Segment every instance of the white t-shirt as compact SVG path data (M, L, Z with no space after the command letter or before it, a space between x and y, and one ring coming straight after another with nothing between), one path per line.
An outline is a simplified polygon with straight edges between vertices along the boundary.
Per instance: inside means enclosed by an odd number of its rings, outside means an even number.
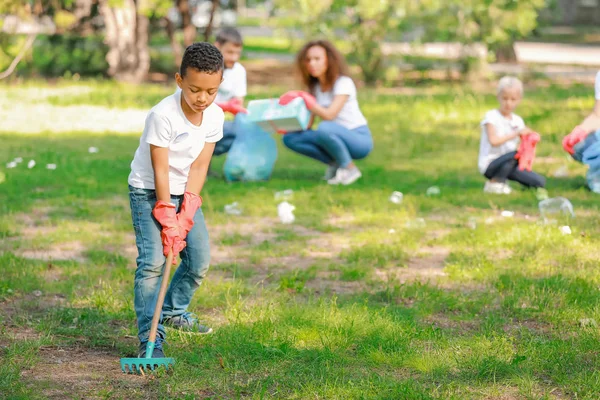
M595 83L595 98L596 100L600 100L600 71L597 72Z
M516 114L512 114L510 119L503 116L497 108L486 113L481 125L481 135L478 165L480 173L484 174L490 163L499 157L503 155L518 149L520 139L517 137L506 142L499 146L492 146L489 141L485 125L489 123L495 127L496 133L499 137L507 136L513 132L523 129L525 126L523 119Z
M146 118L144 130L131 165L131 172L127 181L133 187L145 189L155 189L154 174L150 154L150 144L161 147L168 147L170 193L174 195L180 195L184 193L191 164L195 161L204 147L205 142L211 143L219 141L223 136L224 112L214 103L204 110L202 123L199 127L191 123L185 116L181 107L181 89L173 94L167 97L151 109Z
M232 68L226 68L223 73L223 81L220 86L215 101L218 102L226 102L235 97L244 98L247 94L247 89L246 70L240 63L236 62Z
M335 82L331 91L326 92L322 92L319 84L316 85L315 91L317 103L324 107L330 107L335 95L348 95L349 97L337 116L332 121L341 125L349 129L353 129L362 126L367 125L367 121L361 111L357 99L357 92L355 84L350 77L344 76L340 76Z

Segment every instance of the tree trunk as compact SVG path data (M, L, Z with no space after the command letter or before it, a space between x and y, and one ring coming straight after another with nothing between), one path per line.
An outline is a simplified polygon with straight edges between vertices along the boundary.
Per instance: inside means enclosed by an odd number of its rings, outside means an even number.
M495 49L496 62L505 63L517 63L518 59L516 53L513 42L509 44L505 45Z
M180 66L182 59L182 54L183 52L180 44L177 40L175 33L175 28L173 22L169 18L165 18L166 22L166 28L174 58L174 62L176 66Z
M142 82L147 76L150 65L150 58L148 46L148 30L149 22L148 18L137 13L137 0L123 0L120 6L111 6L112 0L100 0L100 11L104 18L106 28L105 41L110 48L106 58L109 65L108 75L118 80L133 82Z
M219 4L219 0L212 0L212 4L210 16L209 20L204 32L204 39L207 43L208 42L212 33L212 29L213 27L215 14L217 10Z
M188 0L177 0L177 7L180 13L182 20L182 25L184 40L184 45L187 49L187 47L194 43L195 39L197 33L196 28L192 23L190 8Z

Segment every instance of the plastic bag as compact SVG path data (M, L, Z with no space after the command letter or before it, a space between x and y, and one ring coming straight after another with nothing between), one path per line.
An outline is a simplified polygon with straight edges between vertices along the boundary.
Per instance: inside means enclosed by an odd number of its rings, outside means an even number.
M236 133L236 137L227 156L224 166L224 174L227 181L263 181L269 179L273 170L275 162L277 158L277 146L275 141L270 134L265 131L255 124L249 121L247 114L239 113L236 117L234 123L234 128Z

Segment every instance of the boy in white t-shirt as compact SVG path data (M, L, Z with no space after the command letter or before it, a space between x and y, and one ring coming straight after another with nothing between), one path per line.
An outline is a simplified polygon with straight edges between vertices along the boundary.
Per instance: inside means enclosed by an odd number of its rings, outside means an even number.
M235 115L241 112L244 113L247 111L243 108L243 102L247 92L246 69L238 62L241 56L243 45L242 37L237 29L230 27L226 27L219 31L216 37L215 46L222 52L225 66L223 77L223 81L219 89L215 102L225 111ZM225 121L223 129L223 138L216 144L214 154L216 156L227 153L230 149L237 135L234 128L234 121Z
M165 326L208 334L213 330L201 324L187 309L193 295L207 273L209 266L209 240L202 210L200 193L204 185L208 168L215 145L223 136L224 115L222 110L213 103L222 80L223 70L223 57L216 47L208 43L195 43L186 49L176 81L180 90L167 97L149 111L143 133L132 163L129 178L130 203L138 253L134 284L134 306L137 317L139 343L139 357L145 356L149 333L166 257L172 251L174 255L180 254L181 262L172 279L162 307L162 319L159 324L153 357L164 357L162 344L166 336Z
M534 132L525 126L524 120L513 112L521 100L523 93L523 85L517 78L508 76L502 78L498 83L497 96L501 107L487 112L481 124L481 137L478 164L479 171L490 180L485 184L484 193L511 194L511 189L505 181L510 180L518 182L525 186L542 189L545 185L545 178L537 173L525 170L519 170L518 162L515 158L519 145L520 136Z

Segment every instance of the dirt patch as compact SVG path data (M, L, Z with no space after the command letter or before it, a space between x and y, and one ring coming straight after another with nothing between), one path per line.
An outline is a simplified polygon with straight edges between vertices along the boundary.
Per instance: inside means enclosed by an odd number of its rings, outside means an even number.
M261 59L260 62L245 62L244 65L247 71L248 83L250 85L263 86L270 86L275 82L280 86L287 86L291 87L299 85L297 80L293 63L285 62L269 59Z
M430 324L438 328L445 330L460 331L461 333L465 331L474 331L479 327L479 323L473 320L469 321L456 320L452 319L446 314L438 314L433 314L423 318L423 323Z
M21 257L29 259L35 259L47 261L57 260L72 260L80 262L84 262L86 257L82 256L86 249L86 248L81 242L77 241L61 243L49 249L19 249L15 250L15 254Z
M334 294L351 294L364 292L367 289L363 281L345 281L339 280L339 272L333 271L319 271L315 279L310 280L305 283L305 288L308 289L316 294L325 294L329 293Z
M376 277L386 282L393 280L402 283L413 281L434 281L447 275L443 270L445 266L445 261L450 253L450 250L444 247L427 247L422 249L423 255L411 258L405 267L398 267L375 270Z
M42 394L50 399L78 398L93 399L107 398L106 393L114 394L115 389L125 395L129 390L138 395L133 397L139 398L140 390L145 390L149 378L141 376L122 373L119 362L120 356L113 352L83 348L44 347L40 349L39 355L41 359L32 369L22 371L22 380L30 386L43 387ZM148 398L152 398L151 393L146 393Z

